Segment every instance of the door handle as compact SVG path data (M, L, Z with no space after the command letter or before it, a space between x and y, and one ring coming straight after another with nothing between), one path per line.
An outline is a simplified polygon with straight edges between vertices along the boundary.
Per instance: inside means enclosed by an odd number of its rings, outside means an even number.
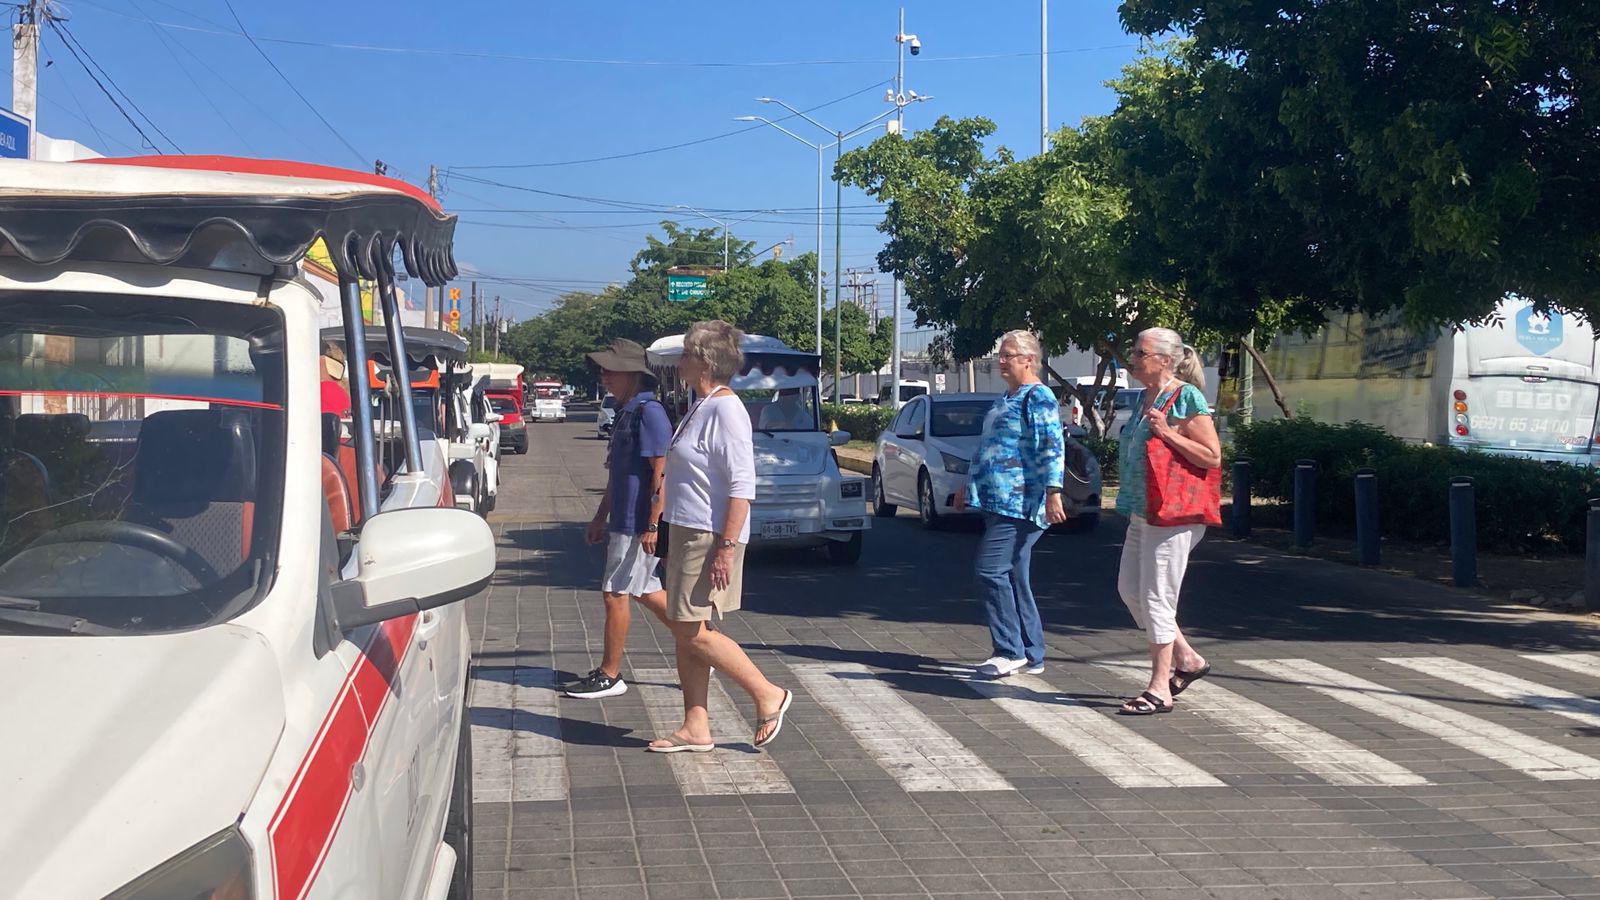
M422 611L419 615L418 625L414 635L418 645L419 649L425 649L428 642L439 629L443 617L435 610L430 609Z

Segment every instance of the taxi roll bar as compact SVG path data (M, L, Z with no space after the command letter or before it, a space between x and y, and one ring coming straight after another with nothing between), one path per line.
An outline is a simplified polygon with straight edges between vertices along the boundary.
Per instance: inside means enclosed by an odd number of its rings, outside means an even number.
M377 282L388 338L391 359L400 362L396 369L396 379L400 400L400 417L404 441L407 473L420 473L424 471L419 437L412 400L412 387L409 376L406 350L398 299L393 280L392 260L385 258L377 268Z
M352 416L359 485L360 519L364 522L378 514L378 490L377 465L366 341L359 286L356 280L341 271L339 285L343 308L343 326L352 401ZM402 415L409 416L408 405Z

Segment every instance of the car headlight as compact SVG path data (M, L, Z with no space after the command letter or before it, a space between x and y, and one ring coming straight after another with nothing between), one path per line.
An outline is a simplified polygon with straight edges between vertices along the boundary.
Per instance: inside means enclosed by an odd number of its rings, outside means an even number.
M864 495L864 482L860 480L850 480L848 481L842 481L840 487L840 497L846 499L861 499Z
M235 827L230 827L199 842L109 895L108 900L251 900L255 897L249 848Z
M942 454L943 467L946 472L953 474L964 475L968 474L970 464L969 460L948 454Z

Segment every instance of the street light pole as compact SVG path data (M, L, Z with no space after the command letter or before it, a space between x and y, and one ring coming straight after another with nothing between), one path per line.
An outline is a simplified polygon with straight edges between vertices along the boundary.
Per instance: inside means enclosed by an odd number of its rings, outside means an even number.
M833 400L836 404L840 401L842 357L842 230L842 179L835 179L836 187L836 235L835 258L835 355ZM835 144L836 154L836 168L841 155L845 136L843 132L837 132Z

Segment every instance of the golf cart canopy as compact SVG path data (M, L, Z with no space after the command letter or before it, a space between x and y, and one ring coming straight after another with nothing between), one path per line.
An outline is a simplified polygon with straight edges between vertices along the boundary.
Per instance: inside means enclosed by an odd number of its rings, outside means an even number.
M424 360L431 355L441 362L463 362L467 359L469 348L465 339L446 331L410 326L402 328L408 355L412 360ZM387 331L381 326L368 325L365 329L365 338L369 346L383 348L387 342ZM339 327L323 328L319 335L323 341L343 345L345 341L345 330Z
M820 368L820 357L816 354L795 350L776 338L746 333L741 342L744 361L742 370L729 383L734 390L760 390L816 387ZM647 350L647 362L655 369L676 369L682 356L684 335L673 335L656 340Z
M431 286L441 286L457 274L451 247L456 218L445 214L426 192L396 179L312 164L213 156L159 156L61 163L12 160L0 161L0 254L14 254L34 264L53 264L72 257L178 264L199 268L244 269L262 274L300 263L317 239L323 237L341 279L376 279L381 271L392 275L394 246L401 246L407 271Z

